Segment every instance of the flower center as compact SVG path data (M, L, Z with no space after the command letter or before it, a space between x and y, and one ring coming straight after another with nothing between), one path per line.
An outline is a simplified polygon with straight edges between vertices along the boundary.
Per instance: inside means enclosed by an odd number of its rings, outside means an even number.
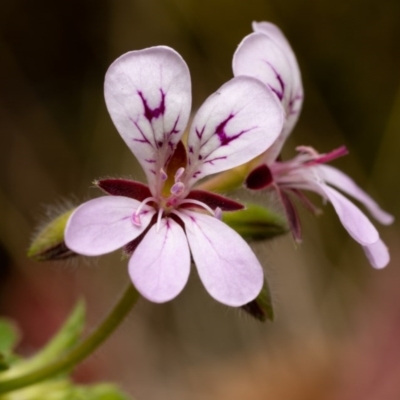
M158 197L148 197L142 201L137 209L132 216L132 222L137 226L141 226L141 215L145 213L144 207L149 203L154 203L153 207L157 210L157 227L159 227L163 216L167 216L172 213L180 207L186 205L190 205L200 207L207 211L212 215L220 219L222 216L222 210L218 207L214 210L206 204L196 199L187 198L187 185L181 181L185 172L185 168L181 167L176 172L174 178L174 184L171 186L169 196L161 195ZM163 181L166 181L168 177L165 171L161 169L160 176L164 177Z

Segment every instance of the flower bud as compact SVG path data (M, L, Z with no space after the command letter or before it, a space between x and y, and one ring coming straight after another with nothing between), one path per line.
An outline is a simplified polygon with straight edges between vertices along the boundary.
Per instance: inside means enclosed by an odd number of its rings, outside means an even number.
M68 220L73 210L69 210L56 218L42 228L36 236L28 250L28 257L32 258L38 261L44 261L68 258L76 255L71 250L66 247L64 240L64 231Z

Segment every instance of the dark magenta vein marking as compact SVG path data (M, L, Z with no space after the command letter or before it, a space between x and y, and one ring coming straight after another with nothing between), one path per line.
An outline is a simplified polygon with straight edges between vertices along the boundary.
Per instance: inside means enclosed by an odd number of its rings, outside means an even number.
M196 126L195 131L199 139L201 140L205 129L205 124L202 129L199 132L199 130Z
M165 94L162 89L159 89L161 94L161 100L159 106L153 109L148 106L147 99L146 99L141 91L137 91L137 92L141 99L144 107L144 115L146 119L151 123L152 119L156 119L165 113Z
M217 135L220 141L220 146L226 146L231 142L235 140L244 134L256 128L257 127L252 127L248 129L243 130L238 133L231 136L228 136L225 129L229 121L235 117L235 114L232 113L216 127L214 134L209 137L206 141L201 144L200 150L211 140L214 135ZM221 157L215 158L211 160L206 160L215 150L214 148L209 154L205 155L199 154L197 159L200 161L205 160L202 162L207 162L213 165L212 162L221 159L225 159L228 157ZM204 132L205 126L201 129L201 134ZM196 127L196 132L199 137L199 131ZM189 148L189 153L191 153L193 149Z
M173 134L177 134L181 131L176 128L180 118L180 114L179 114L176 119L174 123L174 125L171 130L171 131L167 134L169 139Z
M147 143L148 144L152 147L153 147L153 145L148 139L142 130L137 122L130 118L130 120L135 126L141 135L142 137L142 139L140 139L134 138L133 140L137 142L143 143Z
M221 142L221 145L224 145L230 143L225 141L229 140L228 139L228 136L226 135L225 128L229 121L236 116L233 114L231 114L217 126L215 130L215 134L217 134Z
M219 138L221 143L221 146L225 146L229 144L229 143L243 135L245 133L253 129L254 129L254 127L240 131L240 132L232 136L228 136L225 131L225 128L228 122L235 116L234 114L230 114L223 122L219 124L215 131Z
M273 66L271 63L266 60L265 59L266 64L270 67L273 72L274 72L276 80L278 81L280 87L280 91L270 85L268 85L272 91L276 94L281 101L283 100L285 89L285 84L281 76Z
M221 157L216 157L212 159L204 161L204 164L208 163L212 165L214 165L213 162L219 160L225 159L228 157L226 156L219 156Z
M192 177L195 178L202 173L201 172L199 169L198 171L197 171L194 173L193 173Z
M302 100L303 98L304 97L300 94L297 95L291 98L288 105L289 109L289 115L294 115L298 113L299 112L298 108L296 111L294 108L298 101Z

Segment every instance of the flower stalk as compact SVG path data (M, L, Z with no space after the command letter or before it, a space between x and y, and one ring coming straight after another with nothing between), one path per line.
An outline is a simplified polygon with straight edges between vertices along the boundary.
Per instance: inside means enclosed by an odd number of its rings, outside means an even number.
M98 348L114 331L124 319L139 299L139 294L133 286L129 284L124 293L111 311L94 331L89 334L88 336L69 352L54 362L46 366L37 369L37 370L7 379L0 382L0 395L18 389L29 386L68 371L86 358Z

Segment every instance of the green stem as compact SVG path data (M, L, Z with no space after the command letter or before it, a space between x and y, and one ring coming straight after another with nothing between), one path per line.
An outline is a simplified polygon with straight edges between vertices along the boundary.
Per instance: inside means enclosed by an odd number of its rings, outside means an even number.
M130 283L123 295L111 311L96 329L88 335L89 336L69 352L53 363L28 373L0 382L0 394L6 393L18 389L29 386L69 370L82 361L98 348L118 326L126 316L138 300L139 294Z

